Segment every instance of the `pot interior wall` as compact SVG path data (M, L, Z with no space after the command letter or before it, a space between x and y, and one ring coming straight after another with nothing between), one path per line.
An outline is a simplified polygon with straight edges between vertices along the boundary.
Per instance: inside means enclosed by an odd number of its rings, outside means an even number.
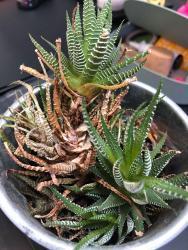
M0 143L0 169L1 173L0 186L1 198L0 205L2 209L14 224L30 237L42 245L47 246L51 249L64 249L62 244L69 244L65 246L68 250L72 248L70 243L63 242L50 232L41 226L39 222L31 217L28 212L26 202L24 198L15 188L11 180L7 180L5 170L16 167L4 150L2 143ZM182 151L182 154L177 157L170 166L170 172L179 173L187 170L188 154L188 125L183 118L178 116L178 109L176 112L164 99L158 107L155 119L160 129L167 132L173 143L177 148L177 149ZM144 236L144 237L133 242L129 242L123 246L116 246L116 248L131 249L135 249L135 247L139 247L155 238L159 235L164 234L170 227L174 226L186 209L186 203L178 200L171 204L176 212L172 211L163 212L157 220ZM130 91L124 100L123 105L126 108L135 108L141 103L151 98L152 94L148 89L146 85L140 85L136 83L130 87ZM10 130L7 134L11 135ZM6 204L7 210L5 207Z

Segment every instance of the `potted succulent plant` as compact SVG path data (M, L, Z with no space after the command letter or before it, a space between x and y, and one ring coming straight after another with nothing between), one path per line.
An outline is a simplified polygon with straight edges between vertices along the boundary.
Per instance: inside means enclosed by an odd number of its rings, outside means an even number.
M133 76L143 65L147 52L138 54L133 58L123 59L119 47L114 45L118 36L119 29L110 37L112 23L111 6L110 0L102 10L96 13L92 0L84 0L83 18L80 17L79 5L75 8L72 19L72 24L67 14L67 42L69 57L65 56L61 49L61 40L57 39L55 45L44 39L55 51L55 55L45 49L31 36L42 69L42 73L23 65L20 69L44 81L38 90L34 90L32 86L24 82L19 81L27 90L26 94L20 99L1 117L8 122L1 122L1 139L7 152L12 160L21 168L11 168L2 164L2 169L8 169L5 176L3 171L1 177L1 208L14 223L31 238L50 249L80 249L88 246L115 245L119 248L126 248L153 249L167 242L170 238L169 234L175 235L174 229L177 225L179 233L185 226L186 207L185 202L172 203L173 199L188 200L188 193L185 189L188 179L186 172L181 173L175 167L164 169L173 157L181 171L185 171L184 159L179 153L186 148L187 117L176 105L167 98L161 95L162 84L160 84L156 93L149 87L137 82L132 84L137 78ZM143 61L137 66L126 71L121 70L142 57ZM154 113L158 105L157 115L154 120ZM46 71L46 67L52 70L50 74ZM60 239L49 231L50 230L58 235ZM42 227L36 220L41 220ZM127 95L129 84L131 90ZM2 154L2 162L6 155ZM13 136L12 141L10 137L11 132Z

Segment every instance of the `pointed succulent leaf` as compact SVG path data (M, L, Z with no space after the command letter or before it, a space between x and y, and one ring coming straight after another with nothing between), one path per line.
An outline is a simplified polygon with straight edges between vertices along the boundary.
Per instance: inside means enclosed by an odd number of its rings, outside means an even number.
M99 207L100 211L104 210L109 208L118 207L124 204L125 202L125 201L113 193L110 193L110 194L104 202L100 207L100 209Z
M107 18L111 9L111 1L108 1L101 11L98 11L98 14L94 30L93 31L89 41L88 55L90 55L91 51L96 45L99 40L99 38L101 35L103 31L103 28L105 28L105 25L107 21Z
M80 7L78 3L75 16L75 33L76 37L81 45L83 46L83 40L82 27L80 13Z
M141 104L135 111L129 119L126 126L124 137L124 152L126 160L126 165L130 166L132 159L132 153L135 136L135 123L139 113L143 106L143 104Z
M146 189L145 191L145 195L147 203L153 205L163 208L167 208L169 209L170 207L157 193L150 189Z
M97 184L94 182L93 183L89 183L84 185L80 188L82 190L80 191L86 192L91 191L95 188Z
M106 83L107 82L109 82L114 85L115 84L120 83L124 81L128 78L130 78L134 76L143 66L145 62L140 63L137 67L136 65L133 69L132 67L131 69L124 72L119 72L121 73L114 74L106 78L105 77L99 81Z
M85 195L94 199L94 200L99 199L100 199L101 196L98 194L96 194L90 191L91 192L86 193ZM96 201L96 206L98 206L98 201ZM99 205L102 205L100 203L99 201Z
M118 47L114 47L108 59L106 60L105 67L102 68L105 69L110 67L116 64L116 62L117 64L120 56L120 49L122 42L121 40L120 40L117 46ZM96 79L101 81L102 79L103 81L103 83L106 79L107 78L103 76L103 71L101 71L98 75Z
M128 168L127 174L125 171L123 167L122 167L123 171L122 169L124 176L124 177L128 176L127 178L131 180L134 180L135 177L141 174L142 170L144 169L144 165L143 160L141 155L138 155L136 159L129 165L129 170ZM123 164L121 165L123 166Z
M68 58L67 58L63 52L61 52L61 59L63 67L64 75L65 73L66 77L70 76L71 75L70 71L71 71ZM57 49L55 45L43 37L41 37L47 44L57 52Z
M171 150L167 152L162 154L162 155L154 160L152 166L150 173L150 177L151 176L157 177L167 165L170 161L177 153L177 151L173 150Z
M134 228L134 223L131 217L128 215L127 218L127 230L126 235L128 235L131 231L132 233L132 231Z
M41 83L39 83L40 92L39 90L41 100L42 102L43 110L46 111L46 92L44 88L43 88Z
M82 228L87 224L83 221L71 221L67 220L57 221L49 221L51 220L47 221L46 223L43 223L44 226L50 228L60 227L65 228L74 229L78 229Z
M84 1L83 10L83 24L84 38L87 42L89 41L92 35L93 30L95 29L96 19L95 8L92 0L86 0Z
M113 235L115 231L116 227L115 226L111 226L111 224L108 229L107 228L106 233L93 244L95 246L101 246L107 243L108 242L109 242Z
M84 121L88 128L88 130L91 140L93 143L97 151L98 151L105 156L107 156L107 154L106 145L104 141L96 130L91 122L86 108L86 103L84 99L82 102L82 110Z
M147 113L146 111L145 117L139 128L138 128L136 133L135 136L134 148L132 153L133 155L133 157L135 157L139 154L141 153L143 145L148 134L151 124L152 121L154 116L154 112L159 101L160 100L159 97L161 91L162 85L162 83L160 83L160 84L155 95L153 97L149 105L148 106Z
M86 82L91 81L92 77L96 74L101 63L106 50L107 42L109 38L109 32L105 29L104 28L96 44L91 51L84 68L83 71L83 78L84 82Z
M175 199L180 199L187 200L188 202L188 192L185 190L177 186L172 183L165 180L153 177L143 177L145 182L146 186L152 189L156 192L160 194L164 194L172 197Z
M142 206L141 208L140 206L140 210L145 220L145 222L148 226L149 228L152 224L151 221L148 215L148 212L146 206Z
M116 214L112 213L105 213L107 214L101 213L103 214L98 214L93 216L87 219L90 221L94 221L98 222L101 221L99 222L104 221L109 222L114 224L114 223L116 220Z
M133 194L131 198L132 198L133 201L137 204L141 205L145 205L149 202L147 202L145 188L142 190L141 191L141 192Z
M144 230L144 220L137 215L136 211L132 208L131 211L131 217L134 223L134 226L136 233L143 234Z
M124 205L119 208L119 212L118 227L118 239L120 240L122 236L123 229L126 221L127 221L127 217L130 210L130 207L128 205Z
M42 36L41 35L42 40L46 42L50 47L56 51L56 46L51 42Z
M72 63L73 61L74 63L74 57L75 41L75 35L73 31L72 27L68 13L66 13L67 29L66 36L68 49L69 57Z
M106 157L102 157L104 156L99 152L97 154L97 158L99 162L101 167L110 175L112 174L112 167L110 162Z
M101 121L104 134L105 135L106 141L111 149L113 153L113 157L115 161L120 158L122 158L123 154L122 156L122 151L116 140L113 136L111 132L107 126L105 122L103 117L101 117ZM113 161L112 163L114 163Z
M119 187L124 187L123 180L120 170L120 165L122 161L121 159L120 159L116 161L113 166L113 176L115 181Z
M158 143L155 144L152 151L150 152L151 156L152 160L153 159L160 153L163 146L166 140L167 136L166 132L161 138Z
M103 236L107 231L108 229L109 231L109 226L105 226L107 227L103 227L103 228L91 231L90 233L80 240L78 244L76 245L75 250L79 250L84 248L91 244L98 239L98 238Z
M61 200L68 209L77 215L82 215L87 212L86 209L73 202L68 198L62 195L57 189L52 187L51 190L57 199Z
M54 56L46 51L31 35L29 35L31 40L35 47L39 52L45 60L50 66L52 68L53 68L54 71L57 75L59 71L59 69L58 62L55 56Z
M183 186L181 187L188 186L188 174L186 171L185 173L179 174L172 177L168 179L168 182L170 182L177 186Z
M98 73L99 76L100 74L104 77L102 78L107 78L113 75L118 73L121 69L125 67L139 59L146 56L147 54L147 52L142 52L144 53L139 53L135 56L131 58L125 59L125 61L120 63L117 63L116 65L109 67L105 69L103 69L102 73L100 70ZM128 76L128 73L127 74Z
M83 53L81 45L78 39L75 39L74 57L73 63L74 65L75 70L79 73L81 73L83 71L85 64L85 60L84 53Z
M152 166L152 161L151 159L150 152L147 148L144 152L144 164L143 175L148 176L150 173Z
M122 26L123 22L122 22L116 31L110 38L108 41L107 48L105 54L103 58L103 60L99 68L99 72L97 73L96 78L101 74L102 70L105 70L103 69L107 68L107 65L109 65L109 62L110 62L114 61L112 59L114 58L111 58L111 54L115 47L115 44L117 39ZM111 65L111 62L110 64Z

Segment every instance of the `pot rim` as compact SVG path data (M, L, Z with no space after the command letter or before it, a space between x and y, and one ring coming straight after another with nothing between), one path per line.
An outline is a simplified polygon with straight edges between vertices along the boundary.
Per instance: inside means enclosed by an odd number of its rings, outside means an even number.
M64 249L69 250L73 249L74 244L69 242L65 240L60 240L58 237L51 233L45 234L45 230L38 230L39 225L33 223L32 226L25 220L27 216L22 214L20 210L12 206L12 202L8 196L5 188L3 178L0 177L0 189L1 193L0 208L4 213L13 223L19 229L30 238L44 247L48 246L49 249L56 250ZM157 249L162 246L166 244L173 239L178 235L187 227L188 223L188 203L176 218L174 220L160 231L158 231L155 235L149 236L146 235L142 238L117 246L106 246L100 248L107 249L126 249L133 250L136 248L139 250L153 249ZM188 117L184 111L174 102L169 98L165 96L163 99L165 103L170 106L173 110L181 119L184 123L188 130ZM148 85L138 81L131 84L153 94L156 92L156 89ZM14 108L19 105L16 100L10 107ZM1 119L0 121L0 126L4 123ZM89 247L86 249L94 249L93 247ZM9 111L5 112L5 114L8 115ZM38 87L34 90L37 92Z

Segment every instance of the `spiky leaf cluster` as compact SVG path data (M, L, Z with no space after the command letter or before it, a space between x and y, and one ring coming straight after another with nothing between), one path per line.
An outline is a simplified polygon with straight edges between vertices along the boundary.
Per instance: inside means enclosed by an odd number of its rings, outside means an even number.
M147 227L151 225L148 215L150 211L149 208L159 207L161 209L171 209L168 201L174 199L179 199L188 200L188 192L183 189L188 183L188 177L186 173L175 175L167 179L159 176L171 159L179 152L174 150L162 151L166 138L166 134L163 134L157 143L149 147L147 141L155 111L160 99L161 84L147 107L144 103L136 109L126 122L122 118L120 137L117 132L117 127L110 128L102 116L101 120L103 135L99 134L89 118L84 100L82 106L84 119L87 126L90 137L97 152L97 161L94 167L90 171L95 175L87 180L94 181L81 186L75 185L65 187L77 196L81 194L85 196L85 200L92 199L91 203L84 206L79 206L79 199L74 201L66 197L54 188L51 189L55 197L61 201L71 213L71 219L59 220L52 221L48 219L44 225L47 227L53 228L58 226L67 230L75 230L79 232L85 232L81 238L75 249L80 249L89 245L98 246L111 243L122 244L131 232L133 237L139 237L143 235ZM142 120L139 124L137 120Z
M109 91L125 87L134 80L133 75L142 67L143 63L136 67L126 71L121 70L137 60L145 57L147 53L139 53L135 57L119 61L120 57L119 46L114 47L121 27L110 37L112 17L110 0L102 10L96 12L92 0L84 0L83 18L80 17L79 5L75 10L71 22L67 13L67 36L68 58L61 50L61 40L57 39L55 45L45 40L55 51L55 56L43 48L35 39L31 37L33 43L42 68L43 74L22 64L21 69L45 81L46 89L40 88L40 102L31 86L25 83L21 82L28 90L28 95L18 110L14 111L11 117L0 117L11 122L3 125L13 128L17 144L14 146L10 143L3 130L0 131L1 138L10 156L24 170L9 170L25 188L21 188L21 192L28 198L30 210L35 217L43 219L43 224L47 227L55 228L59 236L79 240L76 250L89 245L98 246L111 243L121 244L131 232L132 237L142 236L145 229L150 223L148 216L148 206L164 208L170 208L167 200L176 199L188 200L188 193L182 188L188 184L187 173L176 175L167 179L161 174L171 159L179 152L173 150L163 151L166 138L164 134L158 142L151 145L147 143L155 110L161 98L160 95L161 85L148 105L143 104L138 107L128 119L124 115L120 105L126 91L125 89L117 97ZM105 93L101 93L98 99L92 98L100 89L110 90ZM45 69L46 65L54 74L54 79L49 78ZM59 186L57 189L48 187L54 185ZM85 102L80 95L88 97Z
M125 67L137 60L145 57L148 52L138 53L135 57L126 59L119 61L120 57L120 48L115 46L121 26L117 30L114 34L110 36L112 24L112 18L111 1L108 1L104 8L101 10L96 11L92 0L85 0L83 8L83 18L81 18L79 5L75 8L72 19L71 21L67 12L67 16L66 14L67 26L66 39L67 37L68 58L61 50L61 39L56 39L56 46L44 39L57 53L58 57L52 54L45 49L30 35L31 40L36 48L36 53L43 61L54 73L55 77L62 81L72 90L82 95L90 97L94 95L100 89L108 89L112 90L120 88L127 85L132 81L134 81L133 75L140 70L144 62L142 62L137 66L125 71ZM37 73L22 65L21 69L31 74Z
M171 179L166 180L160 177L160 174L175 155L179 153L178 151L172 150L162 153L161 149L165 141L165 134L161 139L151 150L148 147L146 141L154 115L154 112L161 97L160 98L161 84L153 97L149 105L143 110L143 104L137 108L129 119L125 127L125 130L122 141L118 141L117 137L113 133L108 127L102 116L101 120L104 136L104 138L101 137L93 126L87 113L85 104L83 101L83 115L92 141L97 151L99 163L94 169L94 173L108 182L113 184L122 190L137 204L150 204L168 208L170 206L164 201L172 199L181 199L188 200L188 192L179 187L187 183L187 176L184 176L184 180L181 184L179 183L172 182ZM140 125L141 126L136 126L136 122L140 115L145 116Z

